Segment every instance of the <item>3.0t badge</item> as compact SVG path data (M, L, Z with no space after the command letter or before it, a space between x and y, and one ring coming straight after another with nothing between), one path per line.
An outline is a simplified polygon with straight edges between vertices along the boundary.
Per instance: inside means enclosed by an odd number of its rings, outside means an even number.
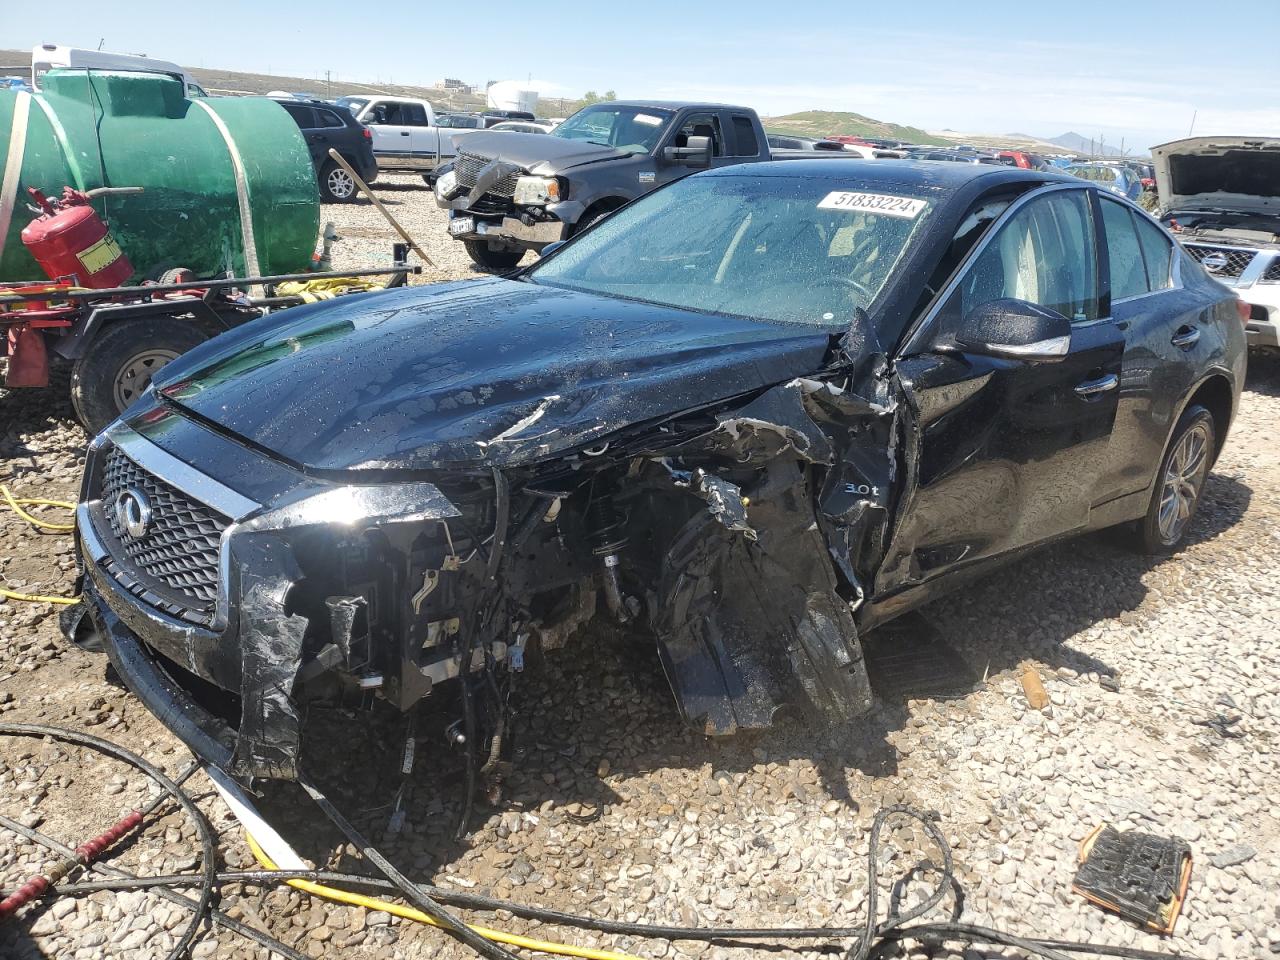
M135 486L131 486L119 494L114 505L115 517L119 528L131 539L139 539L148 533L153 517L153 510L149 499L141 489Z

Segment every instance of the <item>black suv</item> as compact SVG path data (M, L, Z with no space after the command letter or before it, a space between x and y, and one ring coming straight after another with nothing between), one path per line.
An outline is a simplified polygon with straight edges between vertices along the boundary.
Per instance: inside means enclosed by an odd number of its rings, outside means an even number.
M322 202L345 202L354 199L357 189L352 177L328 155L331 146L352 166L366 183L374 182L377 172L370 130L354 118L349 109L317 100L279 100L280 104L297 123L306 141L317 173Z

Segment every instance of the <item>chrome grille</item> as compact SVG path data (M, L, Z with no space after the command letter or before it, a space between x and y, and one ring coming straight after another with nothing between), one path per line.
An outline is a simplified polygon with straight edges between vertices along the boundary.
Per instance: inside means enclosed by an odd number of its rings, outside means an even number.
M1256 250L1195 243L1184 243L1184 248L1214 276L1236 278L1240 277L1257 254Z
M481 170L491 162L490 158L483 157L459 151L454 164L454 168L458 184L468 190L474 187ZM497 182L486 194L509 199L513 198L519 173L517 172L508 175Z
M1276 282L1280 283L1280 257L1277 257L1267 269L1261 279L1266 282Z
M112 560L110 572L135 595L194 622L207 622L213 614L218 591L220 541L229 519L142 469L115 447L109 448L103 463L100 488L101 516ZM152 516L148 529L139 537L131 537L123 528L114 508L118 497L130 488L141 492L151 504Z

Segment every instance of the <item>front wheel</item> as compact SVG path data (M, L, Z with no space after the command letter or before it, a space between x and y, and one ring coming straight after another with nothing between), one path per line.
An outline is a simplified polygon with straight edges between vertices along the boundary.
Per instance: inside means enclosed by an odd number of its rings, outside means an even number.
M1216 439L1215 424L1211 413L1204 406L1192 405L1183 414L1179 420L1162 460L1155 489L1146 514L1138 523L1136 532L1137 548L1150 555L1164 555L1175 551L1181 544L1200 504L1206 480L1214 458Z
M323 202L335 203L350 202L355 198L357 187L354 178L341 166L333 160L329 160L322 169L320 177L320 188Z
M156 372L176 357L205 341L206 337L191 323L172 319L141 318L113 322L87 345L85 352L73 365L71 380L71 400L79 421L91 435L98 433L146 390Z
M506 248L495 250L489 248L487 241L481 240L465 240L464 244L468 254L477 265L490 270L509 270L514 268L524 256L524 250L511 250Z

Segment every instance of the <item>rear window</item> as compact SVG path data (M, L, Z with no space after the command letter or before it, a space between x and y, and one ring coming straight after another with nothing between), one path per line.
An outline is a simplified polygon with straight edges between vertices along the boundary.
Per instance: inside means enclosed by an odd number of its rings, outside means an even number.
M335 112L331 110L320 108L315 110L319 120L319 126L326 128L340 128L345 126L345 124L340 116Z
M759 152L759 145L752 120L747 116L733 115L732 120L736 145L735 156L757 156Z
M293 118L300 128L307 129L313 129L319 125L316 118L316 111L309 105L293 103L280 103L286 112Z

